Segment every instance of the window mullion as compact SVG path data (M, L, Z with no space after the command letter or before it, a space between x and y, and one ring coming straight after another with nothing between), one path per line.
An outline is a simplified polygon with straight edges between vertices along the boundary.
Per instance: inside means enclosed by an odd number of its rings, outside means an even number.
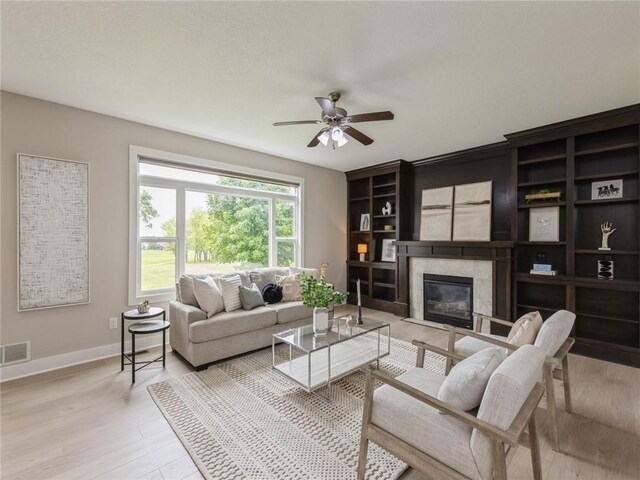
M277 266L278 261L277 258L277 252L276 229L276 201L272 199L269 202L269 267Z
M186 197L185 188L181 186L176 189L176 270L176 283L181 274L185 274L186 268L186 209Z

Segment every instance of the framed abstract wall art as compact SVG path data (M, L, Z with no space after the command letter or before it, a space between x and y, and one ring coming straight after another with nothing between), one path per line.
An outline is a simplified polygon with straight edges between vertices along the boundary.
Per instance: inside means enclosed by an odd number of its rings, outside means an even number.
M420 240L425 241L451 241L452 215L452 207L454 186L422 190L421 211Z
M455 186L454 198L453 241L491 241L491 235L492 181L480 182Z

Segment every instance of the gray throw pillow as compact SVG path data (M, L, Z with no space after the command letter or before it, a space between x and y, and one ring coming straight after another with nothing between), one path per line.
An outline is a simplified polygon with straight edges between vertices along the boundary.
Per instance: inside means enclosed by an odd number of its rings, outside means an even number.
M454 407L464 411L472 410L480 405L487 384L492 374L507 356L503 348L494 347L482 350L470 356L454 366L442 384L437 395L438 399Z
M265 302L257 285L254 282L249 289L249 287L239 286L239 293L240 299L243 309L247 310L251 310L259 306L264 306Z

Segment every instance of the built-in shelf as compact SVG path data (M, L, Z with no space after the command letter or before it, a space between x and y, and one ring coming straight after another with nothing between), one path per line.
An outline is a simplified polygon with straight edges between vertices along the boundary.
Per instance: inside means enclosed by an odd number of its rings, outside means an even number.
M566 154L562 154L560 155L554 155L543 157L535 158L524 160L518 162L518 165L527 165L541 163L551 161L564 159L566 158Z
M575 181L598 180L603 180L612 179L618 177L622 177L636 175L640 172L634 169L635 170L627 170L608 173L603 173L587 175L581 175L575 177Z
M374 185L373 188L382 188L386 187L395 186L396 184L396 182L390 182L381 184L378 185Z
M395 284L385 283L379 282L375 282L374 280L374 287L379 287L391 289L396 289Z
M353 230L349 232L352 234L368 234L372 232L369 230Z
M377 233L382 233L395 234L396 232L396 230L386 230L382 229L384 230L375 230L372 232Z
M623 250L610 250L610 251L594 249L576 249L575 252L577 254L587 254L610 255L639 255L640 253L639 251Z
M537 310L541 310L550 312L554 312L560 309L561 308L551 307L547 307L532 305L521 304L517 304L517 307L520 308L529 310L533 311Z
M609 199L595 200L577 200L573 203L576 205L587 205L602 204L621 203L638 202L638 197L628 197L626 198Z
M553 178L553 179L524 182L518 183L518 187L530 187L548 185L558 184L562 184L566 182L566 178Z
M520 245L544 245L557 246L561 246L566 245L566 241L550 242L545 242L525 241L518 241L520 242L516 242Z
M630 287L634 289L640 288L640 282L635 280L617 279L612 280L606 279L600 279L593 277L585 277L561 275L551 276L528 274L530 273L516 273L515 276L518 281L542 282L557 283L563 283L572 282L576 284L591 285L591 284L605 286L611 286Z
M597 314L591 314L576 312L576 315L586 317L614 321L630 323L638 325L638 320L632 320L613 316L609 316Z
M369 284L369 282L367 281L360 280L361 285L366 286L370 285ZM350 282L353 283L357 283L357 280L359 279L350 279Z
M632 148L640 146L638 142L630 142L628 143L608 146L579 151L576 151L575 154L576 157L580 156L593 154L613 151Z
M388 193L384 194L381 194L373 195L373 198L380 198L395 197L396 195L396 193Z
M353 202L369 200L369 197L367 196L363 196L365 197L354 197L349 200L352 202Z
M566 202L562 201L558 202L556 202L529 204L522 204L517 207L520 209L540 208L547 207L562 206L566 206Z
M392 215L373 215L373 218L384 218L395 219L396 215L394 214L390 214Z

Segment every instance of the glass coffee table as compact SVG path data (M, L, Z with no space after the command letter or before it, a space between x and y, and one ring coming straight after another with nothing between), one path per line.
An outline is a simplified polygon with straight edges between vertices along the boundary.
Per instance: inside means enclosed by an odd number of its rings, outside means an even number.
M329 385L334 381L374 361L379 365L379 360L390 353L390 323L363 317L364 326L347 327L345 317L333 318L333 328L324 336L315 336L311 324L273 334L272 341L272 368L310 392ZM288 356L285 348L283 357L282 350L276 351L280 342L288 346ZM386 338L381 334L386 328Z

